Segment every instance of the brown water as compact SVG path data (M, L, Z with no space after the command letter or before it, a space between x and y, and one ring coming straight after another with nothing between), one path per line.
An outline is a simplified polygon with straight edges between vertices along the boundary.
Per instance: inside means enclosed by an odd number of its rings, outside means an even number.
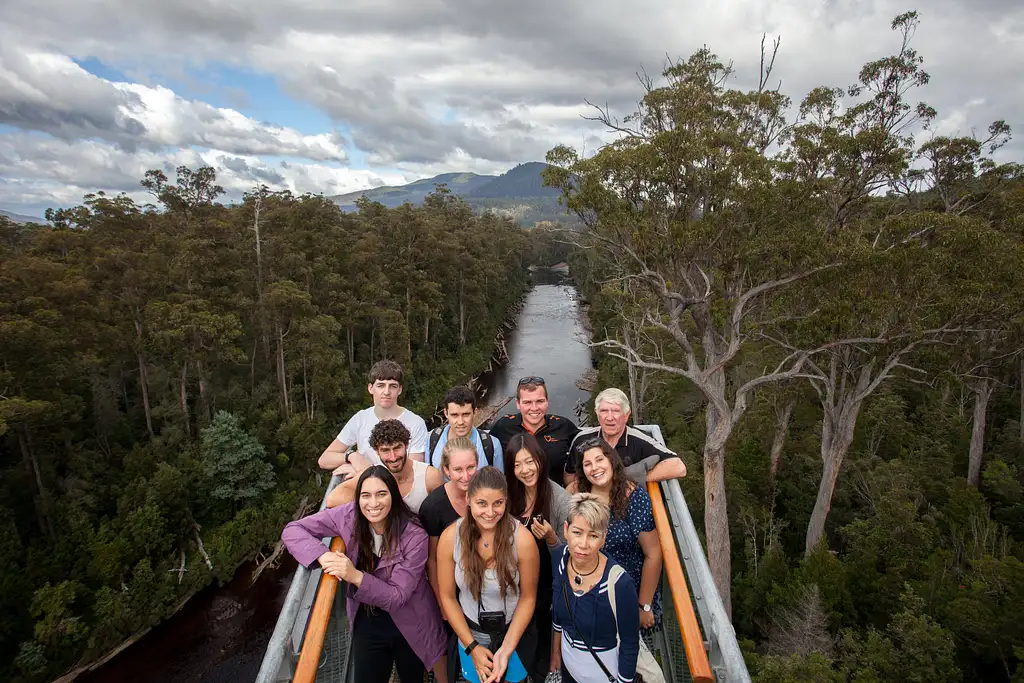
M211 587L193 597L182 610L101 667L78 677L75 683L247 683L254 681L297 563L286 553L278 569L265 571L254 585L250 586L251 565L242 566L232 581L221 587ZM550 412L574 419L576 405L590 396L574 384L592 364L578 296L572 285L559 273L541 271L534 274L535 287L528 294L516 328L506 336L510 363L480 379L489 390L488 398L514 395L519 376L537 375L545 378L550 394ZM516 413L514 401L502 413Z

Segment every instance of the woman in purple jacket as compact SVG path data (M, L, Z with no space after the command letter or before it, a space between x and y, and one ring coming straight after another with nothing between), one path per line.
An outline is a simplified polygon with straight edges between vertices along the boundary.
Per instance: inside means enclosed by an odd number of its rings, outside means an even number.
M378 465L363 470L357 482L355 501L319 512L286 525L281 537L289 552L306 568L318 563L325 572L346 582L346 609L350 628L355 679L361 683L388 683L394 664L402 683L419 683L445 652L446 641L440 612L425 572L428 550L428 537L402 498L396 481L386 467ZM332 553L320 539L338 535L345 543L345 553Z

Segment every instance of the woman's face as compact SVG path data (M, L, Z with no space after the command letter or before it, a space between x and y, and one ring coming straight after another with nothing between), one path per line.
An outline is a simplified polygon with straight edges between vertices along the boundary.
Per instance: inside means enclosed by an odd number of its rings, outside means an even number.
M531 453L525 449L521 449L516 455L514 466L514 475L523 485L529 489L533 488L537 485L539 469L536 461Z
M381 479L374 477L369 477L363 483L359 496L359 507L362 513L371 524L381 523L386 520L391 509L392 503L390 491Z
M604 544L606 532L600 532L592 528L583 516L578 515L565 523L565 536L568 549L576 563L589 565L597 556Z
M505 512L506 502L506 494L499 490L488 488L480 488L471 495L469 501L471 513L477 524L483 530L491 530L495 528Z
M478 463L478 458L476 450L463 450L452 453L449 459L449 465L446 469L445 473L452 482L464 493L468 491L469 483L473 476L476 472Z
M583 472L586 477L594 487L601 487L610 486L612 479L612 464L604 453L600 447L593 447L584 452L583 459Z

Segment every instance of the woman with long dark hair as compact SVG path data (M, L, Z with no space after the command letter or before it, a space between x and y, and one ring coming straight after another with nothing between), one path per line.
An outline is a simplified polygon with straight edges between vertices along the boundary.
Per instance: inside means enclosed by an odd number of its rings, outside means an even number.
M352 641L354 678L362 683L387 683L395 666L402 683L421 683L426 670L432 668L445 652L445 637L440 613L426 575L428 540L416 517L402 499L397 482L389 470L380 464L364 469L357 480L355 501L331 508L287 524L281 537L289 552L304 566L320 565L324 571L346 582L346 609ZM346 546L343 553L332 552L320 539L339 536Z
M638 485L627 477L622 460L617 451L602 438L595 436L577 445L575 454L578 473L583 473L574 481L578 492L594 494L610 508L611 516L603 551L624 568L637 588L639 603L639 619L641 629L651 629L660 624L662 615L661 597L658 589L662 565L661 546L656 532L651 499L645 487Z
M537 652L533 662L525 662L532 680L543 681L548 673L552 646L552 574L551 549L564 540L564 527L569 504L569 494L558 484L549 479L546 453L534 435L524 432L511 437L504 451L504 470L509 492L509 506L511 514L531 532L536 540L539 558L539 574L536 605L533 620L538 636Z
M536 631L531 622L537 596L538 557L535 539L510 513L507 506L508 492L505 477L496 467L485 467L475 474L469 484L466 515L443 532L439 540L437 556L439 590L441 606L455 635L463 677L471 683L519 682L528 676L523 662L533 663L536 649ZM449 658L449 681L455 681L455 658Z

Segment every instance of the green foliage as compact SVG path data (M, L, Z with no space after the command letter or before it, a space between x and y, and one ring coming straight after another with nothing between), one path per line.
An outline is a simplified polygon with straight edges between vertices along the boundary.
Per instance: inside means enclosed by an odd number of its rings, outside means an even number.
M326 480L315 459L351 413L366 405L366 371L382 357L402 361L407 374L402 403L428 417L445 390L487 368L497 330L527 287L530 261L556 238L547 230L531 240L511 221L475 214L466 203L442 191L427 196L422 207L389 209L366 201L351 215L323 197L255 189L238 205L222 206L213 168L179 168L171 180L163 171L149 171L142 183L160 206L140 206L126 196L88 195L81 206L49 211L50 226L20 227L0 220L0 453L0 681L53 679L73 663L98 658L211 582L230 580L239 565L263 553L305 497L318 501Z
M260 442L244 430L239 417L224 411L218 411L213 420L201 433L204 474L213 485L209 493L214 499L244 504L253 502L275 486L275 478L273 468L267 457L266 450Z

